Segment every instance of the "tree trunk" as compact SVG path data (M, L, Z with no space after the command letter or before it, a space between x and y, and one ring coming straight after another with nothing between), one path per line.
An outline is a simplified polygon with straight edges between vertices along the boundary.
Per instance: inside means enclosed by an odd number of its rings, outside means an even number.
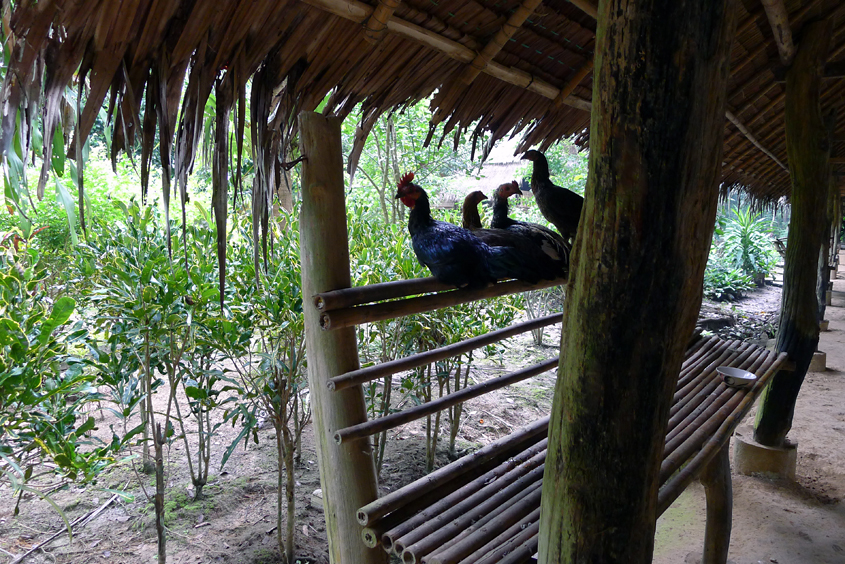
M361 528L356 519L357 509L375 500L378 494L376 475L371 446L368 439L336 445L332 438L336 430L367 421L363 389L360 385L335 392L327 389L328 379L359 367L354 327L322 332L319 322L319 311L310 304L310 297L317 293L351 286L344 193L340 119L304 111L299 117L300 147L307 160L302 167L302 204L300 226L300 238L308 371L316 445L324 503L330 562L343 564L388 563L386 551L367 548L361 538Z
M829 182L827 203L825 208L824 225L825 229L822 241L822 246L819 256L819 261L817 285L817 292L820 321L825 319L827 290L829 290L831 278L831 272L830 268L833 263L831 259L831 251L833 239L832 229L836 194L832 175Z
M779 371L763 393L755 424L754 440L766 446L782 446L791 427L796 399L818 343L819 335L819 310L816 292L818 258L826 232L825 221L828 188L830 180L829 140L821 112L820 99L821 77L830 42L830 27L828 22L816 22L806 26L793 63L787 73L785 109L786 139L792 185L790 229L785 261L783 290L776 350L788 353L795 366L794 371Z
M550 426L548 457L544 475L539 554L541 563L651 563L657 504L658 476L673 389L701 302L704 270L716 213L727 81L736 8L732 0L601 0L599 10L592 113L590 168L583 214L576 239L563 322L560 365Z

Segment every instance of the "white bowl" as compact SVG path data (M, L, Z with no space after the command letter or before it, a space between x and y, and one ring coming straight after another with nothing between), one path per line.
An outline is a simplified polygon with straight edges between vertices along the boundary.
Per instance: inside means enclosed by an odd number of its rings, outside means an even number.
M716 370L725 384L730 387L737 388L746 388L751 386L757 381L757 376L750 372L742 369L731 367L717 367Z

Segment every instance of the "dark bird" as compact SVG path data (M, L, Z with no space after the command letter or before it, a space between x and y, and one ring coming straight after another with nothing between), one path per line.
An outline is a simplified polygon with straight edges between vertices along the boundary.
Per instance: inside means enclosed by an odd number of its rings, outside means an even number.
M466 196L462 206L462 226L466 229L473 230L482 228L482 224L478 208L478 204L482 201L488 199L486 195L480 191L473 191Z
M440 282L462 288L473 289L482 288L499 279L515 278L535 283L542 277L532 258L516 245L506 246L492 246L478 237L476 233L449 223L432 219L428 195L421 187L413 183L413 173L407 173L401 180L397 188L396 198L410 209L408 225L414 251L420 263L427 267ZM510 238L510 234L503 231L495 236L500 243Z
M534 223L519 221L509 217L509 207L508 198L514 195L521 196L521 191L516 181L500 185L493 194L493 215L490 226L495 229L501 229L528 237L554 261L562 261L562 268L567 267L569 262L570 246L560 234L545 226Z
M550 181L548 162L543 153L535 150L529 150L521 158L533 161L533 169L530 185L540 210L544 217L554 225L566 241L575 237L584 201L583 197L565 188L555 185Z
M508 229L499 228L483 229L478 211L478 203L488 198L481 191L474 191L467 195L462 206L462 220L464 228L470 229L475 236L491 247L511 247L519 254L519 270L513 275L520 279L535 283L542 279L553 279L565 274L568 264L568 249L560 236L550 229L538 225L513 222ZM506 196L503 204L507 206Z

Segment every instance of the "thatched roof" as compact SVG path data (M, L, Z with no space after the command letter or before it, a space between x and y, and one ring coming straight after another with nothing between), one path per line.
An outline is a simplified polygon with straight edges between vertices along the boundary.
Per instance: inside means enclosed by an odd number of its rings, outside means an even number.
M183 191L196 151L209 95L215 95L217 148L214 169L215 209L225 217L229 151L233 162L241 161L245 119L253 123L251 144L257 172L253 208L256 217L265 217L269 195L279 176L279 163L299 110L313 110L330 93L325 110L344 117L361 101L364 109L357 149L379 114L437 93L433 99L434 123L446 123L445 131L490 132L495 139L514 132L522 136L521 150L535 144L545 147L565 136L577 135L579 143L587 144L596 22L591 0L367 0L20 0L10 17L4 1L3 37L11 37L14 48L3 94L2 150L9 150L18 107L28 124L43 106L46 140L60 117L62 93L78 71L87 92L76 132L86 139L104 102L114 123L113 152L140 141L146 172L159 132L166 202L171 188L167 165L173 164L174 181ZM738 1L739 22L734 45L726 122L723 179L728 185L741 185L758 198L772 201L789 194L783 111L784 86L779 80L779 54L770 23L759 0ZM840 77L825 81L822 97L825 112L835 108L845 116L845 89L841 80L845 45L845 3L840 0L784 0L792 35L800 40L802 26L812 19L829 18L835 27L828 71ZM229 147L228 113L235 112L235 147ZM845 158L845 143L835 146L836 162ZM839 119L838 139L845 139L845 120ZM250 95L251 116L245 116L245 98ZM49 164L49 142L43 145Z

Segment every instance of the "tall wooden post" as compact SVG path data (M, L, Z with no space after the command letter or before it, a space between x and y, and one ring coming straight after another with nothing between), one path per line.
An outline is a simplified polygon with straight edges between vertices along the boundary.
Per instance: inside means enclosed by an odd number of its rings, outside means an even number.
M356 510L377 498L377 481L371 446L367 439L337 446L332 435L339 429L366 421L367 417L362 386L356 386L337 392L329 391L326 383L328 379L359 367L354 327L327 332L320 330L318 310L310 306L310 296L320 292L349 287L351 283L345 209L340 119L304 111L299 117L300 145L303 156L307 158L302 168L302 204L300 220L300 250L309 384L330 556L332 564L382 564L388 561L385 551L367 548L362 541L360 525L356 521Z
M794 371L779 371L763 393L755 424L754 438L757 442L769 446L782 446L791 427L796 399L818 343L819 335L819 309L816 292L818 258L822 247L823 238L827 236L825 220L830 179L829 140L821 110L820 97L822 74L829 47L831 31L829 23L822 21L806 25L794 60L786 78L785 120L787 148L792 183L790 228L784 268L784 283L776 348L778 352L787 352L795 365Z
M540 534L540 563L568 563L637 564L651 562L656 515L658 477L671 399L685 349L694 326L702 296L703 275L717 208L717 178L721 162L726 90L735 19L734 0L600 0L591 127L590 169L584 208L574 250L562 332L561 359L549 436L549 453L545 467Z

